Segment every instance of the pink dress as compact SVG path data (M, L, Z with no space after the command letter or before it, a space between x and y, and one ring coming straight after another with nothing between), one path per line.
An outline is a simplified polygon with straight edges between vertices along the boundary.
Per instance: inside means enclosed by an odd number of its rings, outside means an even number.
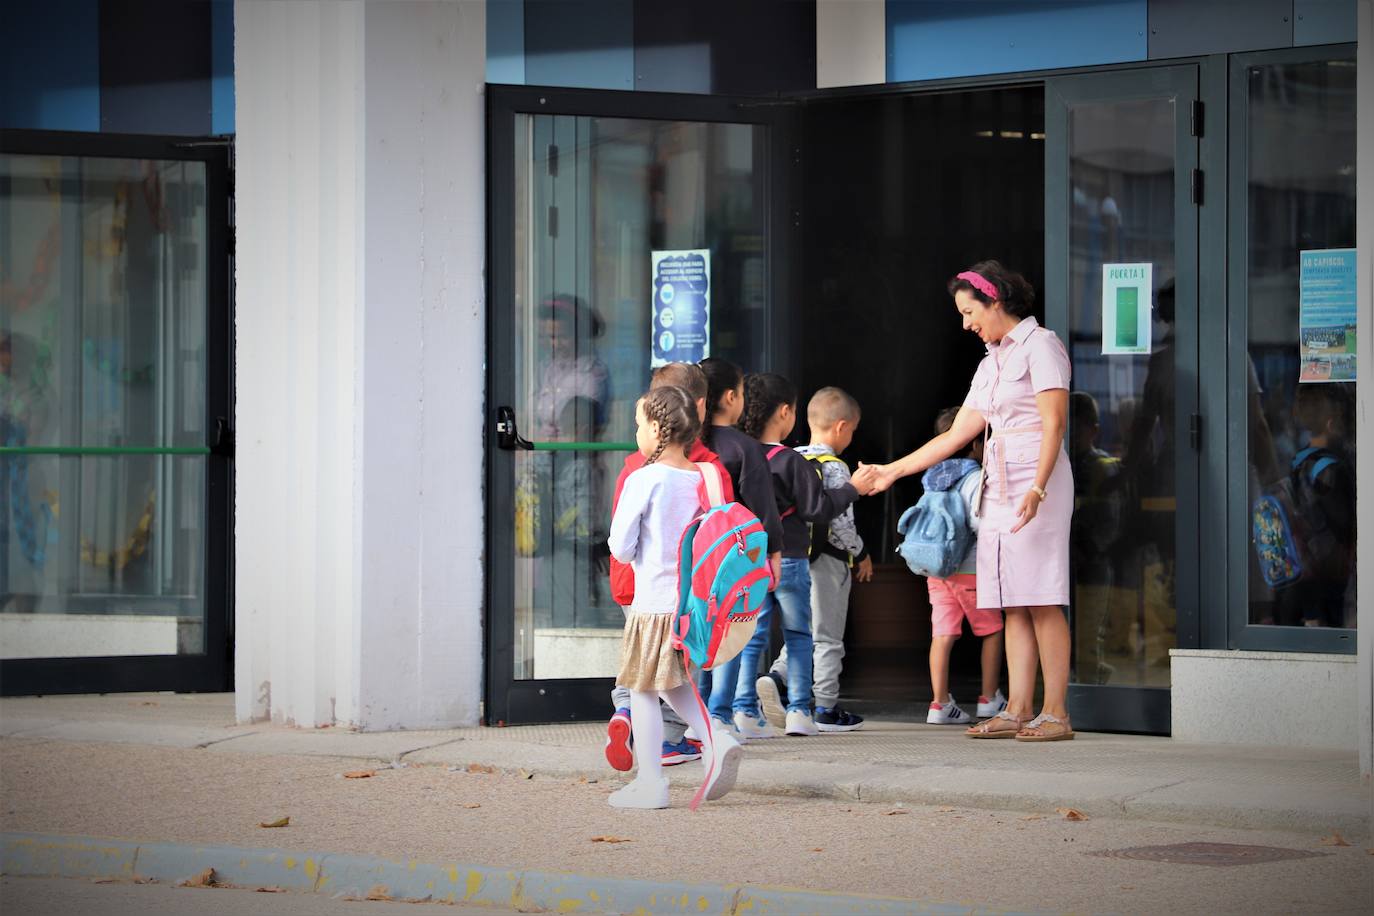
M1065 346L1055 334L1040 326L1033 316L1024 319L997 344L992 344L974 376L964 406L981 412L991 429L984 457L985 473L977 557L977 592L979 609L1069 604L1069 541L1075 491L1069 459L1062 446L1046 489L1047 494L1034 519L1017 533L1011 533L1019 503L1035 481L1041 441L1041 421L1034 396L1041 391L1069 388L1070 362Z

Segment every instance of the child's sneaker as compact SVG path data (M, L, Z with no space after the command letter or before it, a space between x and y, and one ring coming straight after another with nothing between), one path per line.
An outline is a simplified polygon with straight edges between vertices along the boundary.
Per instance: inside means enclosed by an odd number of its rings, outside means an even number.
M786 721L787 689L783 677L772 671L756 680L756 689L761 705L762 714L769 723L775 726L780 726Z
M863 717L849 712L838 705L829 708L817 706L815 710L814 722L819 732L843 732L856 730L862 728L864 721Z
M608 723L605 756L608 762L614 769L625 773L633 768L632 734L629 708L618 708Z
M705 800L715 800L727 794L735 784L742 755L742 747L731 733L717 728L713 736L714 748L703 746L704 766L707 773L704 796Z
M655 780L644 778L637 778L628 784L610 795L608 801L611 806L619 808L654 809L668 808L669 804L669 784L666 778Z
M959 725L971 723L972 718L958 706L951 694L947 703L943 704L932 702L929 707L927 717L927 724L952 724Z
M785 735L790 736L818 736L819 731L811 713L800 710L789 710L786 714L786 720Z
M733 721L727 720L713 715L710 719L710 724L715 732L724 732L732 736L738 743L742 744L747 743L747 737L738 729Z
M982 719L991 718L1006 708L1008 702L999 688L990 700L985 696L979 696L976 714L977 718Z
M689 740L685 738L675 744L665 740L662 745L662 756L661 760L663 766L672 766L700 759L702 755L702 743Z
M741 711L734 712L734 723L736 732L748 739L767 739L779 737L777 731L772 728L767 719L760 714Z

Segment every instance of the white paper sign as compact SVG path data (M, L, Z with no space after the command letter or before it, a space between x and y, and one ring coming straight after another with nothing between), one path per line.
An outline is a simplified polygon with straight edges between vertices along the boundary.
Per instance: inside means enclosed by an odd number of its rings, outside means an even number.
M1151 353L1153 312L1152 305L1152 263L1103 264L1102 305L1102 354L1107 355L1146 354Z

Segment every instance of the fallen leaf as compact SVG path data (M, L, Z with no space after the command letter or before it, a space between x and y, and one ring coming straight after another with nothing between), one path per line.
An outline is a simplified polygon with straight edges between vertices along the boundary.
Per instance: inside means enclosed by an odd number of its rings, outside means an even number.
M287 893L286 889L278 886L267 886L255 888L256 892L267 893Z
M144 701L140 705L144 706L156 707L160 705L154 701Z
M528 780L533 778L533 773L522 768L518 770L518 775L522 778Z
M279 828L288 827L290 820L289 816L284 816L275 820L267 822L260 822L259 827L264 828Z
M131 879L133 884L154 884L158 883L158 879L142 876L136 876Z
M376 775L376 770L357 770L343 773L344 778L349 779L357 779L370 778Z
M388 886L383 885L374 885L366 895L365 899L372 901L387 901L393 899L389 892Z
M1029 821L1043 819L1043 815L1039 814L1032 814L1025 816L1021 817L1020 820L1025 821Z
M179 882L177 886L184 887L213 887L216 883L216 875L213 867L208 867L195 876Z
M599 780L595 778L592 778L587 780L588 784L595 784L599 783Z
M1366 848L1367 855L1368 854L1374 856L1374 847L1370 848Z
M496 771L494 767L476 763L472 763L468 765L467 770L470 773L479 773L494 774Z
M885 812L885 816L900 815L904 815L909 813L908 810L899 808Z
M937 808L937 812L945 813L954 811L956 809L952 806L941 806Z
M1324 838L1320 841L1320 845L1338 847L1347 847L1351 845L1341 834L1339 831L1333 831L1332 835Z
M1062 807L1056 808L1056 812L1062 814L1066 820L1075 821L1086 821L1090 817L1077 809L1069 807Z
M1130 885L1121 885L1120 888L1122 890L1134 890L1136 886Z
M816 848L812 848L810 851L817 853L824 852L823 848L817 847Z
M618 844L632 841L627 838L622 838L612 835L604 835L591 838L591 842L597 842L611 844Z
M463 807L467 809L476 809L482 806L478 803L466 803Z
M94 881L95 884L110 884L117 883L118 879L112 878L101 878Z

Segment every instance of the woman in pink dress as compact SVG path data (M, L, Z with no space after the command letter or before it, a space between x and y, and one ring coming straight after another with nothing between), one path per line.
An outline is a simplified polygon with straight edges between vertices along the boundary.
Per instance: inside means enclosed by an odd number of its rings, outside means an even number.
M884 490L900 477L918 473L964 449L976 436L985 436L984 478L977 555L978 608L1003 608L1011 693L1005 710L967 730L970 737L1049 741L1073 738L1066 706L1071 637L1064 609L1069 603L1069 541L1074 494L1071 466L1064 449L1071 362L1062 341L1033 318L1034 290L1024 278L994 261L984 261L957 275L948 285L966 330L978 335L988 350L975 374L965 401L951 428L899 460L870 469L877 490ZM1044 701L1040 714L1031 719L1038 662L1044 673Z

